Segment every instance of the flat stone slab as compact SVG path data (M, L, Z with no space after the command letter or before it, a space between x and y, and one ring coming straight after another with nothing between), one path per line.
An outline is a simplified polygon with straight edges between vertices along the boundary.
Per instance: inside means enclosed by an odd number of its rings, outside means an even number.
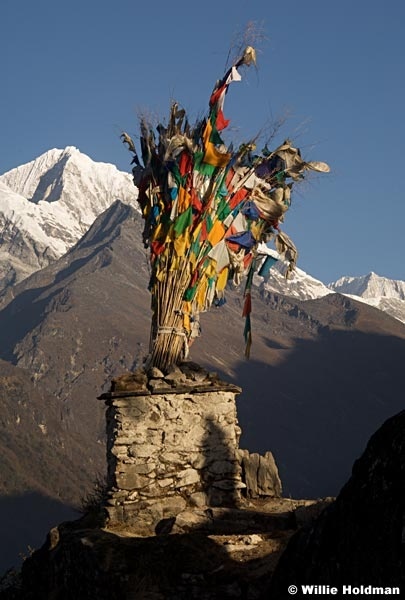
M175 393L173 394L190 393L194 394L221 391L228 391L238 395L243 391L239 386L220 380L216 373L211 373L191 361L174 366L168 373L163 373L159 370L152 367L148 372L143 369L130 372L112 380L111 391L101 394L98 399L109 402L115 398L148 395Z

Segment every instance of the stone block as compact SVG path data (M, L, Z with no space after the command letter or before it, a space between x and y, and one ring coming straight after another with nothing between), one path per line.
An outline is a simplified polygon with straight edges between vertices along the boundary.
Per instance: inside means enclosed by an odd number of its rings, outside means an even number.
M133 467L132 466L132 471L135 473L148 475L155 471L156 465L153 461L149 463L135 463Z
M144 488L150 484L150 480L146 476L142 475L131 469L132 465L128 465L128 469L124 472L118 473L116 475L116 481L117 485L120 489L127 490L136 490Z
M134 444L146 444L147 442L147 431L144 429L139 428L139 429L132 430L132 432L131 439Z
M190 457L188 452L184 451L172 452L174 451L167 451L163 448L160 454L160 463L168 467L187 467L191 466L196 467L192 462L192 458Z
M161 427L166 423L165 418L161 411L156 409L154 406L149 412L145 414L145 417L143 422L143 426L147 428L150 427L155 429Z
M176 515L185 509L187 505L185 499L179 496L175 496L171 497L167 497L159 501L163 512L163 517L168 517Z
M208 505L208 499L206 494L207 493L199 491L201 492L196 492L192 493L189 497L189 504L193 507L195 507L200 508Z
M139 396L124 398L114 398L113 403L114 408L119 411L121 409L128 409L132 410L136 408L140 412L140 416L145 413L149 410L150 404L146 399L150 396L145 396L141 395L143 396Z
M175 525L173 528L173 532L180 533L187 532L195 530L208 530L212 529L212 518L208 512L201 510L185 510L179 513L176 517Z
M170 370L164 377L165 381L172 383L173 382L186 382L187 378L186 374L183 373L177 366L173 366Z
M242 481L223 479L225 480L213 481L212 483L212 487L214 487L218 489L227 491L232 490L238 490L246 488L246 487L245 483L241 482Z
M260 495L275 496L281 496L282 487L277 468L274 458L271 452L267 452L263 457L261 455L257 477L259 492Z
M158 483L159 487L164 488L173 485L174 481L173 478L164 478L162 479L158 479L157 481L157 485Z
M195 469L201 470L202 469L207 466L207 459L205 455L199 452L200 453L196 453L191 457L190 458L191 462L191 466Z
M156 457L160 450L159 446L154 445L150 444L131 444L129 450L129 455L135 458L141 458Z
M207 435L207 431L203 424L203 420L197 421L195 417L191 422L191 426L186 434L189 439L191 443L190 445L194 444L203 443Z
M174 429L170 431L167 427L165 431L164 442L164 446L171 452L175 450L180 451L187 450L187 443L185 442L185 438L184 433L180 430Z
M165 435L163 429L161 428L155 429L157 428L148 428L146 431L146 440L147 444L151 444L157 446L162 447L162 443L165 437Z
M177 474L177 478L176 487L182 487L195 484L201 482L201 476L199 472L194 469L190 468L182 471Z
M129 421L133 420L134 421L141 417L144 413L139 407L131 405L126 405L120 407L116 409L114 418L118 421L125 419L129 420Z

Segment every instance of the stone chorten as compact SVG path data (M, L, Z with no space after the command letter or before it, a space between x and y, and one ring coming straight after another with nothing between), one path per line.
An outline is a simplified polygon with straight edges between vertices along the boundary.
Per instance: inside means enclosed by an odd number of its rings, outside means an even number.
M185 362L165 374L154 367L147 372L140 369L113 381L110 392L101 396L107 405L107 471L108 498L106 506L110 527L125 527L136 533L149 535L155 533L185 509L206 507L237 507L241 500L241 490L246 487L242 480L242 462L239 447L240 429L237 422L236 397L241 391L239 387L219 380L215 374L209 373L195 363Z

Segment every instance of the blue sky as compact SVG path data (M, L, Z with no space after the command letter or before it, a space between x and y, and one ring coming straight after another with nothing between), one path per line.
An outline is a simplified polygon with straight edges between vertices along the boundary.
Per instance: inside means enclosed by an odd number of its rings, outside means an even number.
M224 74L229 51L238 44L249 21L257 24L258 69L244 70L242 82L231 85L226 101L225 116L231 119L227 141L244 142L261 132L264 143L271 121L287 117L272 146L290 136L305 158L329 162L331 174L314 176L294 189L293 203L282 228L294 239L300 253L298 266L328 284L342 275L362 275L372 271L391 278L404 280L405 208L402 180L405 159L404 132L405 80L405 4L401 0L328 2L317 0L278 2L250 1L160 2L73 0L64 3L58 0L2 0L0 11L0 56L2 89L0 99L0 173L31 160L50 149L74 145L95 160L114 163L122 170L129 170L131 156L118 139L122 129L136 135L139 111L165 119L171 99L177 99L194 119L204 114L214 82Z

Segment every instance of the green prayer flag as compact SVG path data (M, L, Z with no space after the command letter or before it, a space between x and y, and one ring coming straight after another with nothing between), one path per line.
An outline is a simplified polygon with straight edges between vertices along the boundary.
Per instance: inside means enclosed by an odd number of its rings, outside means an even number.
M177 163L171 163L170 168L170 170L179 188L180 187L184 187L187 177L180 174L180 171L178 166Z
M194 152L194 169L203 175L208 177L212 177L215 172L217 168L216 166L208 164L203 162L204 152Z
M207 214L205 222L206 222L206 228L208 233L212 230L213 224L212 218L210 214Z
M187 289L185 293L184 294L184 301L192 301L196 293L198 285L198 283L193 286Z
M189 206L186 211L179 215L176 220L174 224L174 230L177 236L181 235L186 229L188 227L192 224L192 208L193 207Z
M196 256L200 255L199 254L200 248L200 244L201 230L198 234L196 239L192 242L190 250L190 253L195 255Z
M232 211L226 199L222 198L219 203L217 209L217 216L220 221L223 221Z

